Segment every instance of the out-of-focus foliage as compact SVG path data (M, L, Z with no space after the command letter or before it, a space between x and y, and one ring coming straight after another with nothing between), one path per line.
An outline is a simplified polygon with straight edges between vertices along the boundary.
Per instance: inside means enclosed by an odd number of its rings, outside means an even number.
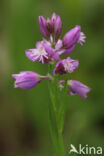
M77 45L74 51L70 56L74 59L80 60L79 68L73 74L69 75L69 78L81 81L92 88L87 100L81 100L78 96L72 97L66 96L66 101L68 101L68 106L65 124L64 133L63 132L66 152L68 156L70 142L77 146L79 144L93 146L102 146L104 143L104 68L103 70L104 64L104 0L42 0L0 0L0 11L0 156L34 156L32 155L41 156L51 156L54 151L51 140L48 125L48 103L50 102L47 84L46 80L41 83L32 90L26 90L14 89L13 86L14 81L11 77L11 73L18 73L19 71L30 70L38 72L41 74L47 74L47 65L42 65L38 63L33 63L26 58L24 51L25 49L34 48L36 42L42 39L39 29L38 18L39 15L43 15L46 17L50 16L54 12L61 16L63 23L63 29L62 38L64 33L73 27L78 24L82 26L82 30L87 36L87 40L83 47Z

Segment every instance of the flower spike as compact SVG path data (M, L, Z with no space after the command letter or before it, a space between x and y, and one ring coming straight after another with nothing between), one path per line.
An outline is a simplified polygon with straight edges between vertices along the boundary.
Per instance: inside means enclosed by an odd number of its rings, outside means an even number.
M28 59L34 62L38 61L43 64L47 63L48 64L49 62L48 70L46 75L39 75L38 73L30 71L24 71L17 74L12 74L12 76L15 80L14 85L15 88L30 89L34 88L35 86L45 79L51 80L52 84L48 84L49 92L52 105L52 107L49 102L49 117L50 129L53 142L56 148L56 155L65 155L62 136L64 124L66 105L64 100L65 96L64 96L67 89L68 89L68 94L71 96L77 94L82 98L85 99L87 98L87 94L92 90L90 88L79 81L75 80L68 80L68 76L69 74L69 78L73 72L77 69L79 65L79 61L71 59L69 56L67 57L64 56L64 59L61 59L61 56L65 54L70 54L74 49L77 43L78 43L82 46L85 41L86 37L84 33L81 30L81 26L77 25L72 29L66 33L63 39L60 39L62 26L62 22L60 16L58 16L54 13L53 13L50 20L49 18L45 19L43 16L39 16L39 20L40 30L43 36L43 40L36 43L36 48L26 50L25 53ZM66 74L66 76L65 76L61 74ZM56 74L60 74L61 75L56 75Z

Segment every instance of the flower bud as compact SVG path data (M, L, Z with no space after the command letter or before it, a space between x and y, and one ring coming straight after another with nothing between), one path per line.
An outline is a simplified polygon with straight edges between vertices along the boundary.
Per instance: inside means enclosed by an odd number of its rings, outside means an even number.
M75 80L69 80L68 83L69 88L68 93L69 95L73 95L77 94L81 96L80 97L84 99L87 98L87 93L90 92L91 89L87 86L80 82Z
M55 37L56 43L59 38L61 34L62 22L60 16L57 16L56 21L54 25L54 31Z
M55 12L54 14L53 12L51 19L48 18L46 21L45 18L43 16L39 16L39 20L40 28L41 33L46 37L48 37L53 34L54 36L55 34L55 41L57 42L58 39L61 33L62 22L60 16L56 16Z
M39 16L39 18L40 30L43 35L43 36L47 37L51 34L50 33L47 26L47 22L43 16Z
M69 48L71 47L78 42L80 36L81 28L81 27L77 25L76 27L71 30L67 33L66 34L64 37L63 41L64 47L68 49Z
M25 72L21 72L18 74L12 74L12 77L16 79L14 86L15 88L30 89L34 87L40 82L40 78L38 74L34 72L30 71L23 71Z

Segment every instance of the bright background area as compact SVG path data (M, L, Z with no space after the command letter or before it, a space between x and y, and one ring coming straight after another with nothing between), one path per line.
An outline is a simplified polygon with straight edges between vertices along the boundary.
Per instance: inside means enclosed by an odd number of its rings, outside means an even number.
M11 74L26 70L30 70L35 71L41 74L47 74L47 65L42 65L38 63L33 63L26 58L24 50L35 47L35 42L43 39L39 29L38 16L42 15L49 18L54 11L61 16L63 23L63 29L62 38L64 33L78 24L82 26L82 30L87 36L87 40L83 47L77 45L74 51L70 56L74 59L80 60L80 64L78 69L71 76L72 79L76 79L86 84L92 88L87 100L82 100L79 96L71 97L66 97L68 101L68 107L63 135L67 156L68 154L70 143L73 143L77 148L78 144L93 146L104 146L104 0L40 0L0 0L0 11L0 156L53 156L54 150L50 136L48 124L48 104L50 102L47 84L46 80L41 83L31 90L14 89L13 86L14 81L11 77Z

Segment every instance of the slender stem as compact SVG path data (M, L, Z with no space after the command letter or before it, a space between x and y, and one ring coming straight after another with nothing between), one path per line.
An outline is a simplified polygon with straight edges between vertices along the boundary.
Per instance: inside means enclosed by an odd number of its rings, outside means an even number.
M51 136L56 149L57 155L58 156L64 156L64 149L63 142L62 131L63 127L62 129L63 126L60 126L61 124L60 125L61 121L59 121L63 119L61 117L60 119L59 113L60 115L60 111L59 107L60 101L57 88L56 81L54 82L56 83L49 83L48 88L49 86L49 91L52 104L54 113L55 115L56 125L56 129L55 131L55 126L52 115L52 111L50 109L51 115L51 122L50 126ZM52 71L52 67L53 66L49 67L49 75ZM63 121L62 122L63 124Z
M59 130L58 133L58 137L60 149L61 154L60 152L60 156L64 156L64 148L62 147L64 147L63 143L63 139L62 134Z
M57 135L55 130L54 123L52 116L51 106L49 102L49 124L51 136L52 140L56 150L57 155L58 153L58 146Z
M59 117L58 115L59 121L59 128L62 133L64 125L65 116L67 105L66 106L67 102L64 103L66 96L65 96L67 88L65 84L65 89L64 87L63 91L60 92L62 92L61 95L61 99L62 99L60 108L59 113Z

